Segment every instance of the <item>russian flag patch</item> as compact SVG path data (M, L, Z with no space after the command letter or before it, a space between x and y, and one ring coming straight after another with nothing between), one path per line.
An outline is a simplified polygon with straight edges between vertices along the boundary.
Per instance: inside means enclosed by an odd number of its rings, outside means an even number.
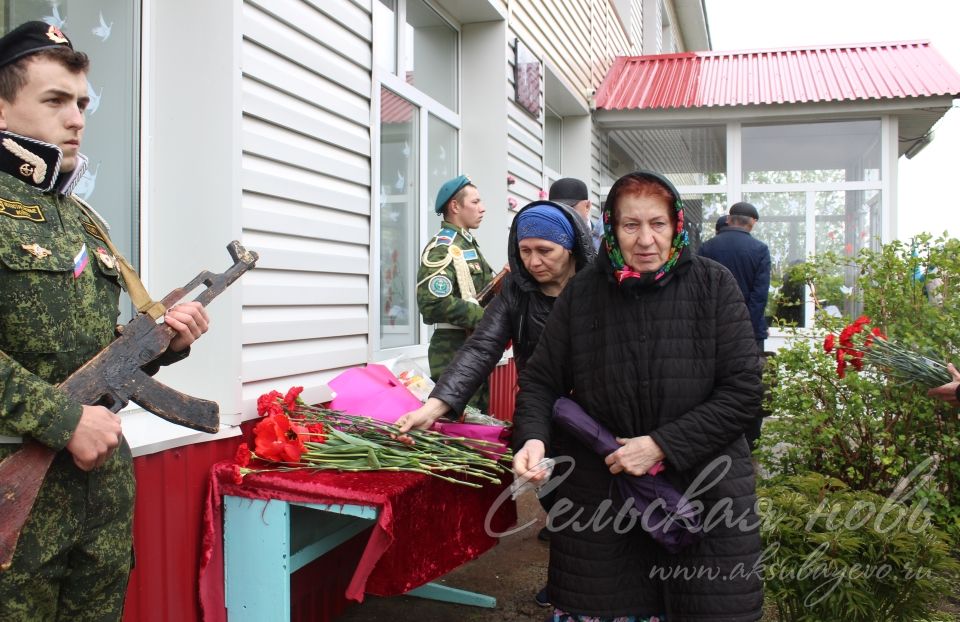
M85 242L79 252L73 259L74 264L73 273L75 279L80 277L87 265L89 260L87 249Z

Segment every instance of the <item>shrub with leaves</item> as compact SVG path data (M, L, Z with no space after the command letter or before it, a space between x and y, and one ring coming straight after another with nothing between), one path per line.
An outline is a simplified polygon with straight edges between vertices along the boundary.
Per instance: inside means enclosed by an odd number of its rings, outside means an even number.
M813 473L782 478L758 490L760 512L763 522L765 587L769 601L776 603L780 622L821 622L827 620L842 620L846 622L879 622L922 619L936 611L937 606L951 591L960 571L960 565L952 558L948 535L934 526L922 505L900 503L901 495L890 498L864 491L854 491L838 480Z
M839 331L855 317L830 317L818 311L815 330L798 331L790 344L767 362L765 380L769 387L765 405L772 416L765 421L758 456L765 471L789 475L816 472L838 479L853 489L888 495L916 466L933 457L931 472L917 491L917 499L926 499L938 524L955 536L960 535L960 418L956 409L926 396L923 389L870 369L838 378L835 354L823 351L824 335ZM925 234L912 245L894 241L873 252L864 248L854 258L827 254L805 263L802 269L809 284L815 287L823 274L828 280L839 272L851 275L848 309L871 316L873 325L904 345L940 361L960 362L960 286L960 241L942 238L935 241Z

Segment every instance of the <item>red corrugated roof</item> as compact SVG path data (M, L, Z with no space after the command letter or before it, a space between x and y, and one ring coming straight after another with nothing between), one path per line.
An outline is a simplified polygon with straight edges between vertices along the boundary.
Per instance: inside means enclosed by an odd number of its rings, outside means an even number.
M960 76L927 41L842 45L748 51L695 52L617 58L599 88L595 99L597 109L612 110L756 105L939 96L947 95L960 96Z

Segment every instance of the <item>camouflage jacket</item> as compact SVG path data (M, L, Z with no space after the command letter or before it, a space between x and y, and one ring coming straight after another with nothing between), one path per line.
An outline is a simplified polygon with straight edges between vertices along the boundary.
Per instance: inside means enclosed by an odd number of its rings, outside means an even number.
M474 328L483 315L483 308L463 292L458 282L456 265L463 257L476 294L493 278L493 272L481 253L476 239L469 232L444 221L440 230L423 251L417 278L417 302L425 324L447 323L469 329Z
M110 342L115 334L120 284L114 260L90 220L73 199L56 192L42 192L0 169L0 291L4 292L0 300L0 436L29 436L54 449L62 449L69 440L81 416L82 406L53 386L62 381Z

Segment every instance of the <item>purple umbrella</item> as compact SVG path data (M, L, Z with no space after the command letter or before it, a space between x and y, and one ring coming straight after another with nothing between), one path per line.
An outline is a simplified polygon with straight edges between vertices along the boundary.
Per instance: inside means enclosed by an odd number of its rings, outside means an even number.
M641 525L654 539L671 553L679 552L683 548L698 541L702 537L699 510L658 473L662 470L659 463L647 474L637 477L623 472L612 479L623 499L631 501L634 509L642 515ZM563 396L554 403L553 420L600 456L606 456L620 448L615 436L583 410L578 403ZM661 501L648 511L649 507L657 500Z

